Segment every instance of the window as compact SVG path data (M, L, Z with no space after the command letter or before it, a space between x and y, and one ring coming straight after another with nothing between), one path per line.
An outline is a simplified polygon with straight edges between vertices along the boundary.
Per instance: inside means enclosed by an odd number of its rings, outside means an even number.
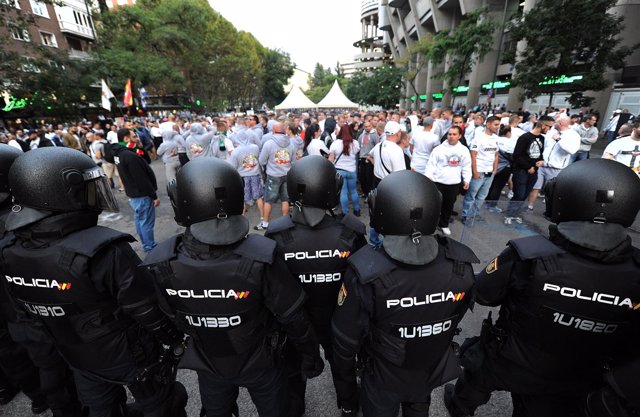
M30 0L30 2L33 13L37 15L42 17L49 18L49 16L46 4L40 1L34 0Z
M36 62L34 58L25 56L24 58L23 56L22 70L25 72L32 72L39 73L40 71L39 67L36 64Z
M57 42L55 35L51 33L44 32L40 32L40 33L42 40L42 44L46 46L54 47L58 47Z
M13 39L27 42L30 41L29 33L26 29L22 29L17 26L13 24L10 24L9 27L10 32Z

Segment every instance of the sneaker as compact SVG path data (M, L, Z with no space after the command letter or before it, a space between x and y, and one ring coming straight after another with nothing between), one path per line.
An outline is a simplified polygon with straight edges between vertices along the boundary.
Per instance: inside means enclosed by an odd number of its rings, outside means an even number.
M544 199L545 197L545 193L544 195L541 191L538 196L538 198L542 198Z
M511 225L513 220L513 217L511 217L505 216L504 219L504 224L507 225Z
M254 225L254 230L259 231L265 231L267 229L262 222L255 226Z
M528 205L527 208L529 211L533 211L534 209L533 205Z
M498 207L488 207L487 210L492 213L501 213L502 211L502 209Z
M468 223L467 222L467 218L466 216L462 216L461 218L461 222L464 224Z
M519 224L522 224L523 222L522 218L520 217L512 217L513 221Z
M344 417L349 417L356 416L356 411L343 408L341 410L341 416Z
M359 210L357 210L353 212L354 216L359 217L361 217L361 211Z
M508 199L512 199L514 195L513 191L509 191L507 195Z
M442 227L444 228L441 228L442 233L447 236L450 236L451 235L451 231L450 228L446 227Z

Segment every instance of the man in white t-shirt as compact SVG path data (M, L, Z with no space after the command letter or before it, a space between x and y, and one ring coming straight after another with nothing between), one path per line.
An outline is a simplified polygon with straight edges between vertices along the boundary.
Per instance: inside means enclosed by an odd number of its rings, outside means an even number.
M428 116L423 119L422 123L423 129L412 132L410 143L411 155L412 153L411 166L412 170L424 175L425 173L427 162L432 151L436 146L440 145L440 140L432 131L433 125L435 120L432 117Z
M159 128L161 132L161 133L173 131L173 127L176 123L175 122L175 115L171 114L170 114L167 119L167 120L159 124Z
M400 124L394 121L390 121L386 123L384 132L386 137L385 141L379 143L370 151L369 155L374 165L374 188L376 188L380 181L392 172L406 169L403 149L398 145L401 138L401 129Z
M463 203L462 221L465 222L467 218L475 216L479 211L488 193L495 174L497 171L499 155L497 142L498 138L497 133L500 127L500 119L494 116L487 118L485 132L475 134L473 143L470 147L470 152L472 173L472 177L469 188L465 196Z
M374 170L373 189L375 189L382 179L392 172L406 169L406 167L403 149L399 145L401 138L401 128L398 122L390 121L385 124L384 133L387 140L380 142L373 147L368 156L369 160L374 164ZM374 247L380 247L382 240L374 228L369 228L369 244Z
M634 130L631 136L620 138L613 141L605 148L602 158L608 159L612 159L629 167L640 176L640 118L637 118L633 124Z
M544 164L538 171L538 177L532 191L529 196L528 210L533 210L533 205L538 196L540 191L546 183L557 176L561 170L570 164L572 155L579 151L581 140L580 136L570 125L570 117L563 113L556 117L554 128L545 135Z

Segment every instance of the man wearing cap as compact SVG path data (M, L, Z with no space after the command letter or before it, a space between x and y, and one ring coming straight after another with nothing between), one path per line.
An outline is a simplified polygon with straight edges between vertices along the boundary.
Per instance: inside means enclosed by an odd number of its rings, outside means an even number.
M399 145L401 137L401 128L399 123L394 121L389 121L385 126L384 132L386 139L375 146L369 153L369 157L372 161L374 165L374 188L376 188L380 181L392 172L406 169L403 152Z
M408 169L406 167L403 149L399 146L402 136L401 128L399 123L395 121L390 121L385 124L384 133L386 139L376 144L369 153L368 158L374 167L373 189L377 188L380 181L392 172ZM369 244L374 247L379 247L382 241L374 228L369 228Z

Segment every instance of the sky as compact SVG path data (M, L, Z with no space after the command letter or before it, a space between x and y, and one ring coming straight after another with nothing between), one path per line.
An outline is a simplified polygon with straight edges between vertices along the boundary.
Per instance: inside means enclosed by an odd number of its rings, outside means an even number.
M353 47L353 43L360 39L362 28L360 21L360 0L209 0L209 4L239 30L250 32L263 46L288 52L299 69L312 73L316 63L334 69L338 60L342 63L353 62L354 55L359 53L359 49Z

